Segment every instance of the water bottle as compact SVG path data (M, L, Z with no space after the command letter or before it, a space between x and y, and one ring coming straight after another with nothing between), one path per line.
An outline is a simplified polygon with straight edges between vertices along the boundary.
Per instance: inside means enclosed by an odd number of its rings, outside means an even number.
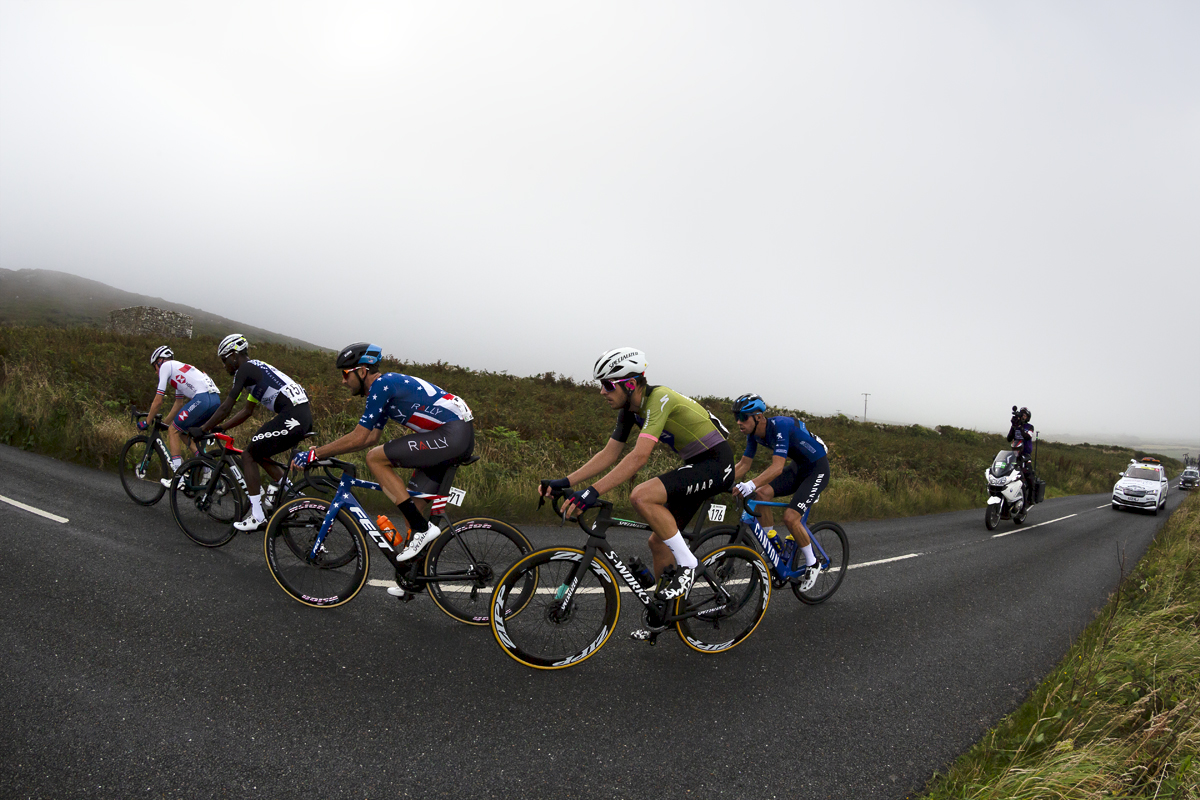
M796 551L796 542L793 535L789 532L784 541L784 546L782 560L784 564L790 564L793 557Z
M778 533L774 527L770 527L767 531L768 540L775 549L778 552L782 551L783 547L778 537Z
M644 588L650 588L655 582L652 572L636 557L630 558L629 567L631 572L638 582Z
M405 535L401 534L388 517L380 514L377 518L377 528L393 547L401 546L405 539Z

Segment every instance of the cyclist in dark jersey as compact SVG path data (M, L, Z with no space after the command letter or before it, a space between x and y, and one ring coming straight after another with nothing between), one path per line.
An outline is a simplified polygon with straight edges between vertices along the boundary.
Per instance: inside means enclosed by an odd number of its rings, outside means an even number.
M345 348L337 356L336 365L342 372L342 382L354 395L367 397L364 412L355 429L333 442L295 455L294 463L301 468L321 459L370 447L365 461L387 496L397 505L413 532L408 544L394 559L399 564L414 557L440 534L440 530L427 521L409 492L432 493L436 491L449 468L472 454L474 446L473 415L463 400L420 378L397 373L378 373L383 350L376 345L360 341ZM375 447L389 418L410 429L413 433ZM393 470L400 467L414 468L408 487ZM403 597L403 590L389 589L389 593Z
M734 492L748 498L752 493L757 500L769 501L776 497L791 495L792 499L784 514L784 522L800 549L808 569L800 583L801 591L811 588L819 574L819 565L815 557L805 518L829 482L830 471L826 447L820 437L808 431L803 421L789 416L766 417L766 404L758 395L748 394L736 399L732 408L738 427L747 437L747 445L742 457L735 466L735 479L740 480L749 470L759 444L773 449L772 463L754 479L741 482L734 487ZM770 508L763 508L762 515L765 525L771 526Z
M663 578L657 596L667 600L686 595L699 563L680 532L706 499L731 488L733 479L733 455L720 422L695 401L663 386L649 386L645 379L645 355L633 348L617 348L602 355L594 367L594 378L601 383L601 393L612 408L619 409L617 423L605 448L568 476L550 482L545 494L552 488L566 488L586 480L616 465L608 474L590 486L573 494L563 507L568 516L580 513L606 492L632 479L647 462L655 444L664 443L684 459L684 466L639 484L631 494L631 503L655 532L649 539L655 574ZM623 449L634 427L642 428L633 450L622 459Z
M265 462L268 457L289 450L300 442L312 430L312 419L307 395L302 387L285 374L266 363L248 358L248 341L241 334L231 334L223 339L218 348L218 353L228 373L234 376L232 388L222 403L202 427L189 429L194 435L235 428L251 417L258 405L276 414L252 436L242 455L242 468L252 507L244 520L234 523L234 527L241 531L255 531L267 521L262 505L262 492L258 466L262 466L275 481L282 477L283 470ZM222 425L243 392L248 396L245 405Z

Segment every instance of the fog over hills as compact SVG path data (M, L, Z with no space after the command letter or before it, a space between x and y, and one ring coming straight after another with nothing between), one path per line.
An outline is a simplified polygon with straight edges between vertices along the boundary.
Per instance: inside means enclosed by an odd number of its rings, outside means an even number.
M106 327L110 310L132 306L149 305L193 316L193 335L222 337L233 332L243 333L252 341L274 342L307 349L327 349L305 341L266 330L193 307L155 297L127 292L96 281L57 271L41 269L12 270L0 268L0 324L63 327L79 326Z

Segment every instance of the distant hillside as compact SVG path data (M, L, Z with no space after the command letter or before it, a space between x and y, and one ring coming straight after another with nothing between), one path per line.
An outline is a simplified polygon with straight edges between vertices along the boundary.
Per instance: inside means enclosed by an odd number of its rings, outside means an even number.
M276 343L305 349L328 350L311 343L265 330L188 306L117 289L100 282L57 271L37 269L12 270L0 268L0 324L59 327L106 327L110 310L131 306L149 305L190 315L194 318L193 336L223 337L231 332L242 332L253 341Z

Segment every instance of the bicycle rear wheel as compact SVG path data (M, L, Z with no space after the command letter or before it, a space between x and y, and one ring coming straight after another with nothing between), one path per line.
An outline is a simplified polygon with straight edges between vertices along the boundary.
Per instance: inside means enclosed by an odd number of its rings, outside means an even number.
M821 564L821 571L814 584L809 590L801 592L798 583L792 582L792 591L800 601L808 605L820 604L828 599L836 592L844 578L850 562L848 539L840 525L834 522L824 521L809 527L812 537L818 541L827 558L822 560L820 552L814 544L814 552ZM798 549L793 562L793 570L803 565L803 556Z
M698 573L689 594L676 602L674 614L694 613L694 615L676 621L676 628L682 640L692 649L705 653L725 652L735 647L752 634L765 614L770 599L771 589L770 573L766 563L756 551L744 546L725 546L710 552L703 560L704 571Z
M704 529L690 544L691 549L698 559L702 561L709 554L722 547L734 544L738 537L738 526L732 525L721 525Z
M243 494L223 463L200 455L182 464L172 485L170 503L173 515L179 527L192 542L207 547L219 547L231 541L237 534L231 523L241 519L246 507Z
M488 518L471 518L457 522L435 540L426 556L425 575L433 580L428 584L429 594L439 608L454 619L471 625L488 625L490 618L491 598L497 582L513 564L532 551L532 545L517 528L501 521ZM514 586L508 598L509 613L518 613L532 596L533 576L529 575L526 580Z
M143 434L129 439L122 448L119 458L119 472L123 488L131 499L140 505L149 506L156 504L162 497L166 490L159 480L171 475L165 458L159 450L151 447L150 439Z
M577 548L557 547L537 551L526 556L511 567L499 581L491 600L490 624L495 638L504 652L522 664L539 669L560 669L580 663L596 652L609 639L619 615L620 599L613 573L599 557L594 558L588 570L579 576L574 593L567 597L567 589L576 570L582 571L583 551Z
M369 554L363 532L344 509L339 510L324 541L314 557L312 551L330 505L328 499L300 497L283 504L271 517L264 538L264 552L270 572L281 588L296 601L314 607L335 607L351 600L366 583L369 566Z

